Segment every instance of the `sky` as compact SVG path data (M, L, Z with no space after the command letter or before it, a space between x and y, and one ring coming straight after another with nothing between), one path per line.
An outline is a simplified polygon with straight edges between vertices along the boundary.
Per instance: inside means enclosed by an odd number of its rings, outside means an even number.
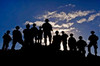
M11 31L10 35L12 36L12 32L17 25L21 27L21 32L25 29L25 25L29 23L31 26L34 23L36 23L37 26L41 26L44 22L44 20L48 18L50 20L50 24L52 24L53 28L53 33L57 30L61 31L65 31L68 35L71 33L73 33L77 41L79 36L83 36L83 39L88 43L89 43L88 38L90 35L90 31L94 30L96 35L99 37L100 37L100 5L100 0L0 0L0 48L2 48L3 41L2 37L7 30L9 30ZM98 41L98 55L100 55L100 38ZM19 44L18 44L16 45L16 49L18 49L22 46ZM12 42L10 42L10 44L9 48L11 48L12 44Z

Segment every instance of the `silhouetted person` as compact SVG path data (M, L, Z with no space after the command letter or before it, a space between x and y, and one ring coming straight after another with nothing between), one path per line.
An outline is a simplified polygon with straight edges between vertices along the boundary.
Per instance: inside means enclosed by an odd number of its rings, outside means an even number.
M10 34L9 36L10 32L9 30L3 35L2 39L3 37L3 45L2 50L7 50L9 46L9 42L12 40Z
M32 45L31 44L31 34L30 25L28 23L26 26L26 29L23 30L24 37L24 41L25 47Z
M79 52L85 56L86 50L85 52L85 48L87 45L86 41L84 41L82 36L79 36L79 40L77 42L77 47Z
M70 49L70 51L76 51L76 40L73 36L73 34L70 34L70 36L68 40L68 44Z
M58 31L55 32L55 34L57 35L53 36L53 42L52 43L55 50L58 51L60 48L61 40L61 36L60 36Z
M61 37L63 46L65 51L67 50L67 41L68 35L64 33L66 32L62 31L62 36Z
M51 24L49 24L49 20L47 19L45 19L46 24L45 22L42 26L44 34L44 41L46 46L47 44L47 37L49 37L49 44L51 44L51 40L52 36L51 34L52 28Z
M16 28L13 32L13 44L11 49L14 50L15 50L15 46L17 42L21 44L23 48L23 44L22 35L20 31L19 32L20 27L18 26L16 26Z
M42 37L43 31L41 26L40 25L38 32L38 43L40 43L41 45L42 41Z
M88 51L91 55L91 48L93 45L94 49L95 55L97 55L97 47L98 49L97 42L98 38L99 40L98 35L97 37L94 33L96 32L92 31L91 32L92 36L91 34L88 39L90 42L88 46Z
M31 43L33 44L37 42L38 36L37 38L38 34L38 30L35 23L34 23L32 28L31 29ZM34 43L34 41L35 41L35 42Z

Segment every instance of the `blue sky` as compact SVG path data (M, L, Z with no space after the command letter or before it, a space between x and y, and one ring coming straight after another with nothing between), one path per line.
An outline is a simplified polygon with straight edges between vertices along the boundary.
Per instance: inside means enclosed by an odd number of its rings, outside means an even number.
M64 30L67 34L74 33L77 40L78 36L82 35L87 42L88 36L90 35L90 31L93 30L96 32L97 36L99 36L100 37L100 6L100 0L0 0L0 49L2 46L2 41L3 43L2 37L4 33L8 30L10 30L12 36L12 32L15 26L19 25L22 29L21 30L25 28L25 24L30 23L31 25L34 21L39 27L42 24L45 18L49 18L51 22L49 22L53 25L54 31L58 30L60 31ZM20 46L21 45L17 44L16 49L20 48ZM99 56L100 54L100 48L98 48ZM99 43L100 43L100 39L98 42L98 46L100 46ZM13 43L10 43L10 48L12 44Z

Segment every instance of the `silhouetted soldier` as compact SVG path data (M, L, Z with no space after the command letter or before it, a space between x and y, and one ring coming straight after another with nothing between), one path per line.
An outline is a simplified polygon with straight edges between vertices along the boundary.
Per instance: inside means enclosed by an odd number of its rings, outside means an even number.
M85 48L87 45L86 41L84 41L82 36L79 36L79 40L77 42L77 47L80 53L84 55L85 57L86 50L85 52Z
M67 49L67 41L68 35L64 33L66 32L62 31L62 37L61 35L62 41L62 42L65 52Z
M38 32L38 43L40 43L41 45L42 41L42 37L43 31L41 26L40 25Z
M72 51L76 51L76 40L73 36L73 34L70 34L70 38L68 40L68 44L71 52Z
M51 38L52 38L51 34L52 28L51 24L49 24L49 20L47 19L45 20L46 24L45 22L42 26L44 34L44 41L46 46L47 44L47 37L49 37L49 44L51 44Z
M94 47L95 52L94 50L95 54L96 56L97 54L97 50L98 46L97 45L97 40L99 39L94 33L96 32L92 31L91 32L92 36L91 34L88 39L90 42L88 46L88 52L91 53L91 50L90 50L93 45Z
M60 48L61 40L61 36L60 36L58 31L55 32L55 34L57 35L53 36L53 42L52 43L55 50L58 51Z
M25 47L32 45L31 44L31 34L30 25L28 23L26 26L26 29L23 30L24 37L24 41Z
M34 23L32 28L31 29L31 36L32 34L31 41L32 45L33 44L37 42L38 36L37 38L38 34L38 30L35 23ZM34 41L35 41L35 42L34 43Z
M9 42L12 40L10 34L9 36L10 32L9 30L3 35L2 39L3 37L3 45L2 50L7 50L9 46Z
M23 48L23 44L22 35L20 31L19 32L20 27L18 26L16 26L16 28L13 32L13 44L11 49L14 50L15 50L15 46L18 41L22 46Z

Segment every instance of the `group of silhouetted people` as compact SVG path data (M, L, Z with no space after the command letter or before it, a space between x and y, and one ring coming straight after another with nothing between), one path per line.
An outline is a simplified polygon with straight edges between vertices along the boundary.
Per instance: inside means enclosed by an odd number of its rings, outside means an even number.
M64 31L60 32L63 34L61 35L60 36L59 31L56 31L54 37L53 35L53 40L52 37L51 31L53 31L52 26L49 22L49 20L47 19L45 19L45 23L37 29L36 25L37 24L33 23L33 27L31 29L29 24L26 25L26 29L23 30L24 37L24 41L22 38L22 34L19 29L21 28L18 26L16 26L14 31L13 32L13 37L11 38L10 34L9 36L10 32L9 29L3 36L3 45L2 50L7 50L9 45L9 43L12 39L12 45L11 50L15 50L15 46L17 42L21 44L23 48L24 47L34 46L34 44L39 43L41 44L42 42L43 37L41 36L44 36L44 42L46 47L47 45L47 38L49 38L49 42L50 46L52 44L56 51L60 49L60 47L61 41L64 49L64 51L67 51L67 46L69 46L71 52L72 51L78 51L83 54L85 55L86 51L85 52L85 47L88 46L88 51L90 54L91 52L91 47L93 46L95 51L95 55L97 55L97 48L98 48L97 44L98 38L99 40L98 36L96 36L94 31L91 31L91 34L88 39L90 41L89 44L89 46L85 40L84 41L82 36L79 36L79 40L77 42L76 39L75 40L74 35L71 33L69 37Z

